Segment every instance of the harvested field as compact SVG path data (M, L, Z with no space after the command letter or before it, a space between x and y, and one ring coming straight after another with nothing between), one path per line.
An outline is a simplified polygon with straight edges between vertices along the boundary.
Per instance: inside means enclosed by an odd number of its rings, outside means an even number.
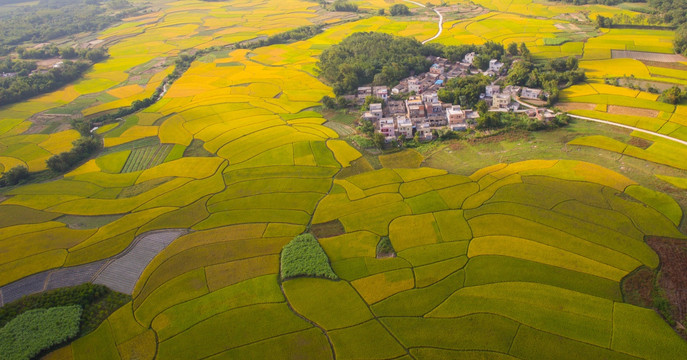
M628 107L624 106L612 105L609 104L607 108L607 112L611 114L624 115L634 116L655 117L659 116L659 111L655 110L639 108Z
M578 110L595 110L597 104L591 103L587 103L567 102L563 102L565 103L560 103L556 104L556 107L563 111Z
M616 58L626 58L640 60L645 60L649 61L670 63L677 62L682 62L687 61L687 57L681 56L683 55L674 54L656 53L639 51L619 50L611 50L611 57L615 59Z
M681 322L687 315L687 246L683 239L660 238L656 237L649 237L647 240L648 244L658 253L661 260L660 276L657 282L665 292L666 296L674 306L674 319Z

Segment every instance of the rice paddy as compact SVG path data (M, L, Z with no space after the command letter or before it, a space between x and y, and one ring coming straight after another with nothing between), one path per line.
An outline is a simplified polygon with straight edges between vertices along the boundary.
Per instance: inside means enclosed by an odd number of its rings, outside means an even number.
M144 271L134 289L132 302L111 315L98 329L47 356L60 359L113 358L333 358L566 358L574 354L588 358L678 358L687 352L687 345L657 313L623 302L619 282L639 267L658 268L658 255L643 241L646 236L686 237L679 230L683 216L681 206L669 196L638 184L635 180L589 162L551 159L494 164L465 177L425 166L423 154L413 149L379 156L380 170L349 171L364 155L323 124L326 120L310 109L332 90L314 76L318 54L353 31L383 31L425 39L435 34L436 24L430 21L404 21L378 16L333 25L309 40L254 49L224 49L195 61L155 105L102 129L106 150L58 180L17 187L6 193L0 207L1 286L45 270L104 260L119 253L143 232L174 228L193 229L161 251ZM0 162L5 169L24 163L34 172L48 156L68 149L78 135L73 129L47 134L22 134L32 113L68 103L84 94L106 92L109 100L83 110L84 115L100 113L149 95L171 69L162 59L190 50L247 40L315 22L321 12L314 3L297 0L219 3L187 0L162 4L157 10L101 32L98 39L110 42L110 59L95 66L85 79L58 92L0 110ZM602 84L603 77L624 75L684 81L681 71L625 59L610 59L610 44L628 34L614 29L586 42L555 40L570 35L553 16L585 10L606 16L625 10L598 5L574 6L517 1L480 4L494 11L474 18L448 21L441 43L525 42L537 58L579 55L590 82L563 90L564 102L594 104L593 109L573 111L677 136L683 133L682 107L658 103L652 93ZM333 224L337 231L317 239L338 280L310 277L280 278L282 249L301 233ZM632 134L652 143L645 148L600 135L575 138L569 144L598 148L684 169L685 148L648 135ZM665 33L648 31L622 46L624 50L665 51ZM160 63L160 71L143 82L126 71ZM376 248L382 237L389 237L396 256L377 258ZM91 227L72 228L73 219L94 219ZM189 156L187 151L200 143L207 157ZM665 177L665 182L686 187L684 177ZM607 58L587 56L596 49L608 51ZM375 1L363 4L373 9L389 6ZM627 107L647 111L621 114Z

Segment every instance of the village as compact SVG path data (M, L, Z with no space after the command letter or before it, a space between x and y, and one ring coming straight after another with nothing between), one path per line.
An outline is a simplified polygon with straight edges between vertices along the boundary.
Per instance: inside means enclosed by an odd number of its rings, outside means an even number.
M373 86L359 87L356 95L350 96L350 100L355 100L358 105L363 105L368 97L373 97L384 101L369 104L369 110L362 114L361 120L370 121L375 127L375 131L382 133L388 143L402 137L407 139L416 138L422 141L433 140L437 130L465 131L475 127L480 116L476 110L463 108L459 105L439 101L438 91L450 79L472 75L483 74L494 79L491 85L486 86L484 93L480 94L480 99L485 101L489 107L489 111L520 113L532 118L547 122L557 114L546 108L523 106L525 100L541 104L541 99L547 95L541 89L513 86L502 87L494 84L507 70L504 65L496 59L490 60L488 69L483 71L473 66L473 61L477 55L472 52L465 55L462 61L452 63L447 59L439 57L427 57L433 63L428 72L406 78L391 89L385 86ZM396 100L400 94L410 94L406 100Z

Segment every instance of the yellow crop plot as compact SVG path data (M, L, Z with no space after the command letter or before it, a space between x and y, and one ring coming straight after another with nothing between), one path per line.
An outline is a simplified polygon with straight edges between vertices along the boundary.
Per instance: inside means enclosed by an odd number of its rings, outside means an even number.
M109 60L96 64L83 81L42 98L0 109L0 163L5 170L18 163L38 170L49 156L69 149L78 135L75 130L26 134L29 115L65 104L82 91L93 106L81 112L87 116L114 109L149 96L173 68L174 56L206 47L259 38L334 17L346 20L309 39L251 49L219 49L198 57L154 105L100 128L106 149L60 179L15 187L2 194L0 218L0 285L43 271L110 259L149 231L191 231L162 247L137 280L130 303L106 319L103 326L48 356L80 359L96 356L118 358L282 358L296 353L309 358L452 358L490 355L523 358L560 358L573 353L587 359L685 354L687 347L656 314L657 323L644 319L631 327L622 317L640 312L623 301L619 281L640 266L657 267L660 257L642 239L649 235L682 237L677 227L682 212L668 196L643 189L631 178L594 164L550 157L513 163L504 151L501 164L487 166L468 177L422 165L433 156L433 144L375 156L357 150L330 128L315 106L333 90L319 80L316 68L319 53L356 31L379 31L425 39L436 33L435 19L400 21L396 17L331 14L312 2L299 0L163 1L156 2L154 11L97 34L109 46ZM547 47L545 39L565 37L571 13L591 17L633 12L599 5L578 6L519 0L476 1L498 11L447 22L440 43L526 42L537 59L582 54L582 39ZM668 133L680 133L687 109L656 102L657 95L603 84L603 77L626 74L680 78L681 74L627 59L580 60L590 80L562 91L562 100L589 103L597 113ZM338 281L311 278L281 279L283 247L304 231L312 231ZM671 162L684 158L682 149L648 137L653 143L643 154L669 153ZM608 50L622 31L609 31L584 51ZM659 43L665 34L644 32L624 49ZM660 334L660 342L644 347L630 345L634 333ZM361 8L386 8L401 1L362 0ZM617 107L640 108L656 117L616 114ZM677 176L663 178L676 186L683 183ZM614 303L629 307L614 314ZM349 301L331 311L332 306L346 297ZM618 145L601 137L592 140Z

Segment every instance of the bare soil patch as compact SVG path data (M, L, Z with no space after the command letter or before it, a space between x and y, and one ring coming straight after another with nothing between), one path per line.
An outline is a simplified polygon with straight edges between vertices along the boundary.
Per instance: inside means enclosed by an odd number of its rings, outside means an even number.
M63 131L71 129L70 123L73 115L65 114L52 114L40 113L34 115L28 119L33 125L23 134L37 134L43 132L47 127L52 129L51 133Z
M653 143L652 141L636 137L632 137L628 143L630 145L638 147L642 149L646 149L652 145Z
M654 309L675 329L678 334L687 340L687 333L684 326L687 321L687 242L683 239L656 237L646 237L647 244L658 254L660 261L660 267L653 271L645 267L641 268L624 278L621 284L624 300L629 303L640 306Z
M325 223L317 224L311 226L311 231L313 235L317 238L323 238L336 236L344 234L345 230L343 224L337 219Z
M622 283L622 292L626 302L644 307L651 308L653 304L652 294L654 281L654 272L646 267L641 267L627 277L625 279Z
M650 109L645 109L630 107L621 106L613 105L608 105L607 112L611 114L626 115L633 116L656 117L659 115L659 111Z
M654 61L646 60L642 60L641 62L646 65L649 66L659 67L671 69L687 71L687 65L678 62L670 63Z
M555 106L563 111L578 110L593 110L596 108L596 104L590 103L568 102L563 102L565 103L559 103Z
M673 315L676 321L681 322L685 321L687 314L687 242L682 239L651 237L646 241L657 253L661 259L660 275L657 281L660 286L665 292L668 299L674 307L674 311Z
M59 62L63 61L62 59L58 58L53 58L49 59L45 59L37 61L36 62L37 66L40 68L50 68L52 67Z

